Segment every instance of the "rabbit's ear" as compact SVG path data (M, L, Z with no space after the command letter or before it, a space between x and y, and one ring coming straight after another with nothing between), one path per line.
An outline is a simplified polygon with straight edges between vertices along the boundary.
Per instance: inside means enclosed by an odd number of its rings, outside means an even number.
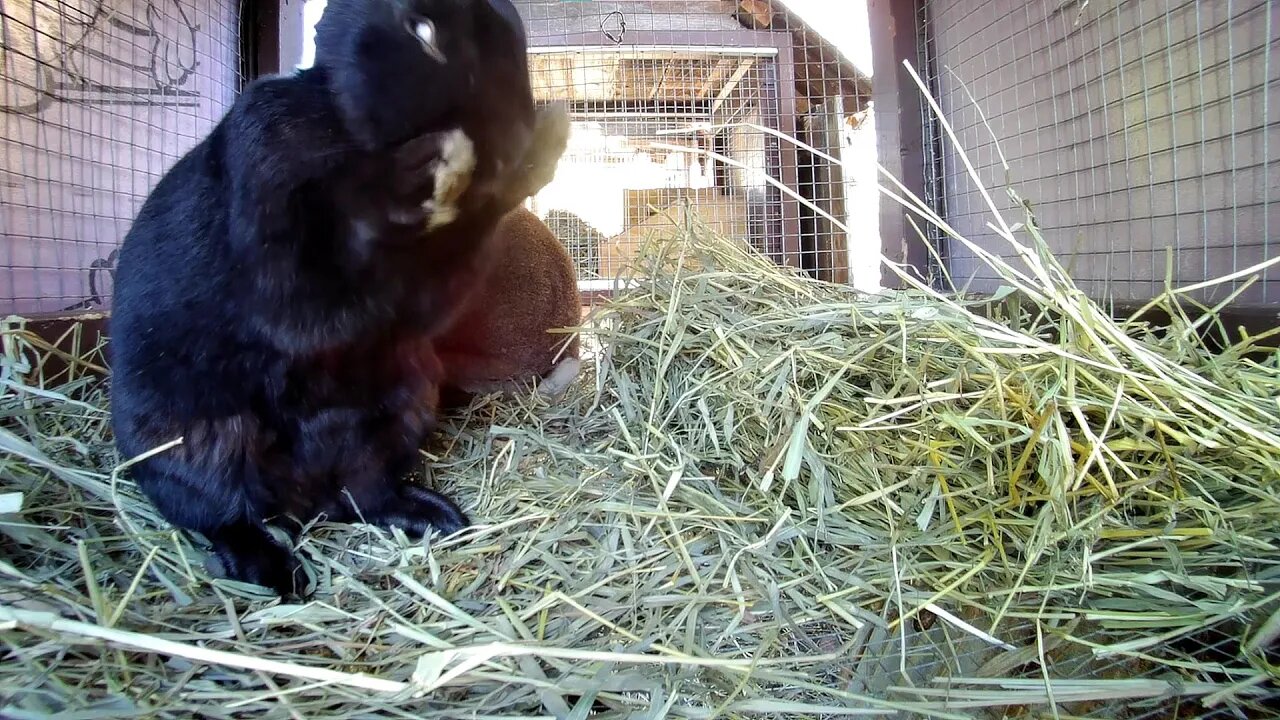
M559 160L565 151L571 131L571 124L566 103L557 102L544 106L538 110L532 139L523 159L519 177L514 180L512 190L514 203L520 203L526 198L535 195L553 180Z
M565 148L572 128L567 105L564 101L556 101L545 106L538 111L537 128L537 137L542 141L548 143L548 148Z

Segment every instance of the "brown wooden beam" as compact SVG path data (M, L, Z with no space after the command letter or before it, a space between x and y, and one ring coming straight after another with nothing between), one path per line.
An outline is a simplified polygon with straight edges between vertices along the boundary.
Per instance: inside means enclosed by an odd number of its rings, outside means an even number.
M44 355L43 371L46 382L51 386L85 374L99 375L110 366L105 344L99 346L109 334L109 314L101 311L34 315L28 318L26 329L45 343L49 349ZM1219 314L1219 323L1207 324L1200 328L1199 337L1210 351L1217 352L1240 341L1245 336L1257 338L1280 327L1280 307L1241 304L1226 307ZM1140 304L1124 302L1108 306L1109 315L1117 321L1142 320L1157 329L1167 328L1170 319L1168 312L1159 308L1147 310L1139 319L1133 316L1140 308ZM998 318L1006 315L1015 295L976 309L986 315ZM1280 350L1280 334L1257 341L1255 350L1248 356L1259 356ZM583 304L587 306L609 300L614 294L608 290L580 291ZM1183 310L1191 317L1197 317L1197 309L1188 303Z
M1218 315L1219 323L1206 323L1198 329L1198 337L1211 352L1220 352L1227 347L1237 344L1247 337L1256 338L1280 327L1280 307L1249 304L1237 304L1224 308ZM1110 316L1122 320L1133 319L1143 321L1156 328L1166 328L1170 321L1169 312L1160 308L1147 309L1141 316L1135 316L1145 303L1127 302L1115 302L1109 309ZM1273 336L1257 341L1258 353L1268 353L1280 348L1280 336ZM1202 311L1191 303L1182 303L1181 312L1193 319L1198 318Z
M627 45L620 47L609 44L598 31L566 33L552 37L530 38L531 52L547 52L546 48L556 51L563 48L581 52L583 47L595 48L625 57L629 51L644 57L653 57L652 53L646 46L698 47L703 49L712 45L708 42L714 38L714 47L730 52L735 48L767 48L777 46L775 36L779 33L763 30L745 29L717 31L712 39L704 32L677 30L628 30L626 34ZM671 57L680 57L677 52Z
M718 93L711 107L711 114L714 115L719 108L728 98L736 87L745 77L755 64L755 58L749 57L740 61L734 72Z
M276 74L279 70L279 28L280 0L245 0L241 8L238 30L240 69L242 82L247 83L263 75Z
M754 29L766 29L772 26L774 11L770 0L740 0L738 4L741 19L747 20Z
M100 311L32 315L27 318L26 330L45 345L40 359L44 362L40 370L46 387L52 387L86 375L105 376L108 365L104 341L108 331L108 314Z
M1238 344L1247 337L1254 340L1253 348L1244 353L1244 357L1259 358L1280 350L1280 334L1265 336L1280 327L1280 307L1246 304L1236 304L1224 308L1219 312L1215 323L1205 323L1197 328L1196 334L1203 347L1212 353L1219 353ZM1137 316L1144 303L1127 302L1099 303L1112 320L1122 323L1143 323L1157 336L1162 336L1170 326L1170 314L1166 309L1158 307L1149 308ZM1002 323L1007 321L1016 310L1015 305L1020 304L1023 309L1032 305L1031 300L1020 293L1016 292L1000 300L983 302L984 294L969 296L976 304L971 306L974 312ZM1200 310L1191 303L1181 303L1183 314L1194 319L1199 317ZM1056 313L1049 313L1051 319L1056 317ZM1056 342L1057 338L1049 337L1050 341Z
M734 66L733 59L726 59L717 60L713 68L702 85L697 94L697 98L705 98L723 82Z

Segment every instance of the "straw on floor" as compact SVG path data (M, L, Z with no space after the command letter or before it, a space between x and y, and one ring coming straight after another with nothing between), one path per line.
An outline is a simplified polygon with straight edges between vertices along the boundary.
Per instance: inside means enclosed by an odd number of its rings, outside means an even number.
M201 548L157 519L111 451L105 388L88 367L102 361L91 347L53 353L14 319L5 327L0 430L0 685L5 717L690 717L997 717L1017 705L1063 716L1138 717L1175 692L1192 717L1212 706L1256 713L1277 692L1269 646L1277 634L1275 557L1280 535L1280 368L1275 354L1249 356L1251 341L1212 355L1194 330L1215 320L1178 314L1169 332L1115 323L1075 290L1050 255L1039 252L1047 283L1017 278L1019 301L992 315L956 296L913 291L870 296L802 278L692 222L672 241L648 246L635 268L645 279L600 308L581 332L599 350L567 397L550 406L533 396L483 399L451 423L423 463L433 482L459 498L481 524L457 538L416 543L372 528L316 525L298 548L319 588L312 603L288 606L205 572ZM50 379L53 359L72 367Z

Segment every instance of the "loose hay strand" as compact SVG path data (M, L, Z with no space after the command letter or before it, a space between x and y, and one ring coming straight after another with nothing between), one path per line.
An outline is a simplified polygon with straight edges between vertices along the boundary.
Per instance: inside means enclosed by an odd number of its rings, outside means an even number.
M300 666L242 654L213 650L170 641L151 635L115 630L97 624L66 620L52 613L27 611L0 605L0 623L9 623L8 627L47 631L64 636L80 636L102 640L111 645L220 665L258 670L288 677L296 677L384 692L400 692L411 687L406 683L333 671L322 668Z

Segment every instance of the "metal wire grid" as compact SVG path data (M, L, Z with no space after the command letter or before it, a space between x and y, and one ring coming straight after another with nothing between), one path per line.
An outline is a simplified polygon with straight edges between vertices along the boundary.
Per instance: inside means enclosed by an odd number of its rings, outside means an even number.
M844 281L849 274L847 237L839 227L851 217L845 200L850 189L838 165L799 149L767 132L742 125L759 125L794 136L838 158L847 139L846 121L863 108L850 64L779 2L648 0L578 3L549 0L515 0L529 31L533 81L538 99L569 102L576 133L551 185L529 204L549 224L576 257L582 289L606 289L647 236L668 234L690 208L715 231L748 242L778 261L794 263L828 279ZM788 197L763 176L785 184L837 219L835 223Z
M0 9L0 150L4 174L0 189L0 226L4 234L0 280L0 311L28 314L101 306L109 300L115 251L142 201L165 169L206 134L233 100L240 83L237 3L224 0L3 0Z
M781 261L795 262L831 280L848 277L847 240L837 224L806 210L760 176L765 174L808 197L843 224L849 219L845 204L849 188L838 168L758 130L733 128L710 132L681 132L695 123L756 123L796 136L835 156L843 149L842 121L862 108L855 74L831 47L776 0L639 0L581 3L552 0L517 0L534 46L560 45L560 60L578 53L573 74L546 81L547 89L571 90L579 126L588 132L605 128L637 147L662 143L721 153L751 170L694 154L663 151L663 162L684 166L684 179L630 188L604 205L625 205L603 240L583 224L581 214L542 199L533 204L561 230L588 282L610 269L608 237L624 257L626 243L615 237L656 219L635 209L669 211L687 200L719 231L745 239ZM143 199L170 164L209 131L230 104L242 81L236 41L238 7L224 0L4 0L0 85L3 89L5 169L0 220L6 239L0 298L4 312L35 313L109 305L114 252ZM734 33L749 28L786 42L773 47L745 47ZM614 96L593 90L589 75L608 69L624 76L612 78ZM597 187L580 181L578 194ZM601 52L582 54L587 45Z
M556 180L530 203L566 244L577 261L585 287L617 276L649 235L668 233L683 222L686 200L715 232L743 239L781 260L781 209L777 190L746 171L701 154L671 148L716 152L765 173L777 164L776 140L751 130L689 131L690 126L708 125L738 114L744 119L776 126L776 114L766 90L773 60L746 54L724 55L714 52L658 52L641 50L620 54L575 52L535 54L534 77L541 98L571 101L576 140L559 164ZM745 69L723 100L714 95L725 63ZM573 79L593 74L608 78L596 92L585 92Z
M1272 58L1280 36L1276 4L1267 0L1141 0L1137 2L1060 0L923 0L920 13L933 55L927 78L983 180L1011 221L1023 219L1004 194L1005 175L990 132L998 137L1014 187L1032 205L1052 247L1087 293L1119 300L1144 300L1164 290L1167 273L1175 286L1221 277L1274 257L1273 239L1280 236L1280 220L1271 209L1280 194L1274 165L1280 148L1280 121L1274 108L1280 99L1280 64ZM991 215L949 142L926 168L954 227L976 244L1009 258L1012 251L985 226ZM993 273L967 249L951 242L948 266L957 285L984 292L999 284ZM1242 303L1280 302L1280 275L1269 271L1237 298ZM1202 299L1221 300L1242 286L1240 281L1205 289Z
M921 125L923 132L923 154L926 162L923 200L943 218L948 217L947 206L947 197L942 181L947 175L947 158L942 130L927 103L921 103ZM934 24L931 14L931 3L926 1L919 4L917 15L917 23L919 56L916 65L926 82L929 93L934 97L941 95L937 70L940 66L934 34ZM942 229L931 223L925 223L921 228L925 235L925 241L937 252L929 257L927 268L929 278L933 284L938 284L947 264L948 239Z

